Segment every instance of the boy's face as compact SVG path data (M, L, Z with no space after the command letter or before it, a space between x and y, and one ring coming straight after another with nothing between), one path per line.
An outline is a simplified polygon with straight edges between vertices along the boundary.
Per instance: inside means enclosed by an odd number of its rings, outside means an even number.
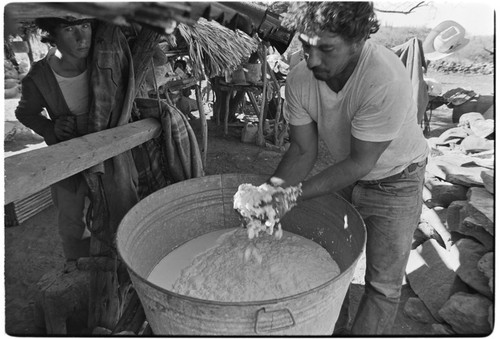
M305 58L307 62L307 66L318 80L326 81L336 77L342 73L358 54L361 44L349 42L345 40L338 34L330 32L323 32L318 34L300 34L299 39L302 43Z
M90 22L85 22L75 25L60 25L55 32L55 43L59 51L64 55L71 56L78 59L86 58L88 55L90 50L92 38L92 28Z

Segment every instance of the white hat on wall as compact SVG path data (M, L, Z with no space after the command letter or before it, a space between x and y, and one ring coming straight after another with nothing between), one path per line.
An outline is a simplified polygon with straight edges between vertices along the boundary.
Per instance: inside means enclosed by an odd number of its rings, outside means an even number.
M422 47L427 60L437 60L445 57L459 50L468 44L469 40L465 38L465 28L456 22L451 20L448 20L441 23L433 29L432 29L424 41Z

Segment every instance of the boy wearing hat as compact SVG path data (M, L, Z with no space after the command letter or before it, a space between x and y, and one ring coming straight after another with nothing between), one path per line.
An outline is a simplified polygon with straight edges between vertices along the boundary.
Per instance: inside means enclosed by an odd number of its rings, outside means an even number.
M298 201L336 192L355 206L365 221L367 232L365 290L350 331L353 335L375 335L390 334L398 308L403 278L411 247L413 234L418 224L422 206L422 192L428 147L417 122L417 108L412 96L411 82L403 64L393 52L368 40L370 35L378 31L379 25L370 2L296 2L291 5L288 15L283 24L297 31L306 57L287 75L284 114L290 125L291 144L272 177L284 179L284 186L302 184L303 193ZM334 165L305 180L314 165L318 152L318 138L325 142L334 160ZM335 333L349 333L348 293L337 323Z
M44 58L33 64L29 72L22 80L22 96L16 111L16 116L19 121L43 137L48 146L86 134L90 100L89 93L88 58L91 47L92 37L92 22L88 19L79 19L72 17L57 18L39 18L34 22L41 30L47 33L41 42L48 42L53 46ZM51 186L53 201L57 209L57 219L65 257L67 261L73 261L80 257L89 256L89 239L84 237L85 226L84 213L88 192L87 186L81 174L77 174ZM48 112L49 119L43 113L44 109Z

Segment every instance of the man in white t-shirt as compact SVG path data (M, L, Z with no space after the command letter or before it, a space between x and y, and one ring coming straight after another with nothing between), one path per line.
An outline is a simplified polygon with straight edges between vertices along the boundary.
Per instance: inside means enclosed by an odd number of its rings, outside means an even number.
M399 302L403 277L411 248L412 236L418 224L422 206L422 192L428 148L417 121L417 109L413 99L410 79L401 61L393 52L368 40L370 35L378 31L379 25L374 13L372 3L360 2L313 2L309 3L293 3L283 24L297 32L302 43L305 57L287 76L284 115L290 125L291 144L273 176L283 179L285 186L302 184L302 200L336 192L352 203L364 219L367 229L365 291L350 330L353 335L378 335L391 333ZM334 160L334 164L318 174L305 180L317 159L319 137L325 142ZM336 333L349 333L348 302L347 298L336 326Z

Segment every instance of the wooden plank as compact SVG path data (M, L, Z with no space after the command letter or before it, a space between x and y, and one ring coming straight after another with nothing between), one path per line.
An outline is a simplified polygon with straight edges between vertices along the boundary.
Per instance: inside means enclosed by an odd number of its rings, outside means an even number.
M207 122L203 106L203 101L200 88L201 86L200 85L196 85L195 89L195 93L200 117L201 124L202 142L202 151L201 149L202 157L202 162L204 169L206 166L206 160L208 149L208 129Z
M135 147L159 135L161 128L160 124L157 120L150 118L103 131L76 138L47 147L7 157L4 162L5 168L5 204L24 198L41 190L59 181L93 166L101 162Z

